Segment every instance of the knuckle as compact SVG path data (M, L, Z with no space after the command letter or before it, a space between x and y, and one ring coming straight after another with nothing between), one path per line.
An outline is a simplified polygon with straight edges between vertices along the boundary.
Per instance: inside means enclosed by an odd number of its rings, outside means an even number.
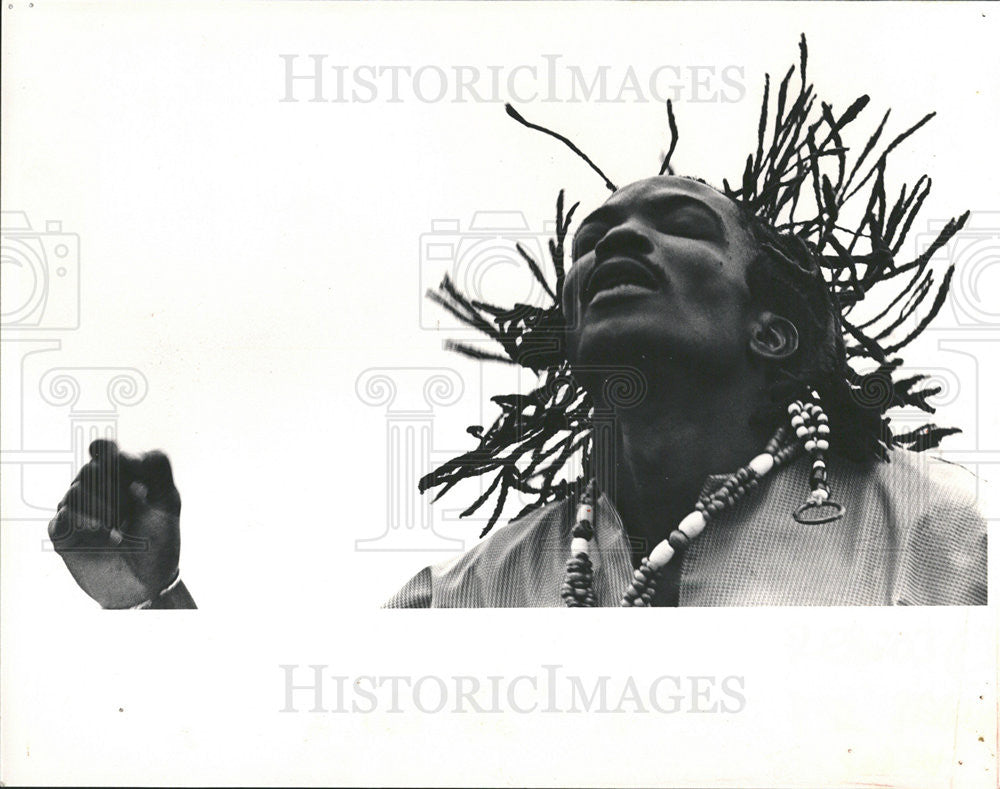
M96 458L108 455L117 451L117 445L113 440L105 439L95 439L89 446L88 451L92 458Z
M65 508L61 508L53 519L49 522L48 531L49 537L58 551L59 547L64 547L73 535L75 530L70 512Z

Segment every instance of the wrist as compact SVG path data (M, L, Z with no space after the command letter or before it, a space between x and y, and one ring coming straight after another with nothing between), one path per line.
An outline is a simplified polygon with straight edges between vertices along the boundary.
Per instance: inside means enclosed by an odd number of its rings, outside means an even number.
M192 597L180 577L179 569L171 581L160 591L141 603L131 608L139 610L148 609L162 610L167 609L193 609L197 607Z

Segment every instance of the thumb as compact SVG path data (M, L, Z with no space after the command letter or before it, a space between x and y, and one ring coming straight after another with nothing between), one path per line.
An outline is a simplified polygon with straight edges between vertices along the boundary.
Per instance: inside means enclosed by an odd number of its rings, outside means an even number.
M157 449L143 454L134 467L134 478L146 487L146 503L150 506L165 510L174 514L179 514L180 508L180 499L179 494L174 484L171 465L167 455Z

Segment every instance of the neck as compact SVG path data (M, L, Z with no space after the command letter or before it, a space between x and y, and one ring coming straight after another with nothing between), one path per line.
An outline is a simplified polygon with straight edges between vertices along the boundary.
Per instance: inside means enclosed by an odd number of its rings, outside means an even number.
M599 474L624 520L630 535L645 541L647 547L664 538L686 514L692 511L708 475L731 473L761 452L769 436L766 427L751 424L751 417L767 393L762 377L751 373L721 381L700 380L695 376L666 375L646 376L650 388L640 406L609 411L611 429L595 432L595 443L605 444L599 456L611 458L610 468Z

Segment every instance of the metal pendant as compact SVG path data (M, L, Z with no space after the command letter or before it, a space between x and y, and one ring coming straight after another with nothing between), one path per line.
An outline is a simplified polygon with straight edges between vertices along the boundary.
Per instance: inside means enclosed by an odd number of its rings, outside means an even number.
M798 523L806 525L816 525L828 523L840 519L846 511L842 504L831 500L821 502L810 500L804 503L794 512L793 517Z

